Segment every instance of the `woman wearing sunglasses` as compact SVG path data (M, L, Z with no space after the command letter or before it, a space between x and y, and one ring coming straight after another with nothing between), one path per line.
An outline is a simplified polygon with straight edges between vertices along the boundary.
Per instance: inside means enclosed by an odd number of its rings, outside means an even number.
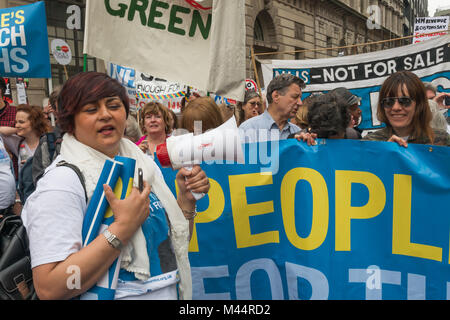
M237 104L239 119L239 125L245 121L251 118L259 115L263 113L264 109L262 104L262 100L259 94L255 91L251 90L247 90L244 97L244 101Z
M407 147L408 143L439 145L450 146L450 135L444 131L432 129L431 125L432 114L428 102L424 85L422 81L413 73L409 71L399 71L388 77L384 82L380 90L378 105L377 116L380 121L386 124L386 127L367 135L363 140L370 140L396 142L402 146Z

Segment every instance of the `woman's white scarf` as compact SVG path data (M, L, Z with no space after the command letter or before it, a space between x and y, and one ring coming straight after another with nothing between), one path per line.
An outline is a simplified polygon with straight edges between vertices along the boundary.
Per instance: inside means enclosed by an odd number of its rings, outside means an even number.
M162 178L155 174L156 164L137 147L134 143L127 139L122 139L120 142L119 155L135 159L136 163L135 177L133 184L137 188L137 168L143 168L144 180L150 184L152 192L156 194L166 210L171 231L171 239L175 253L180 277L180 282L179 289L181 298L187 300L192 299L192 284L190 268L188 257L189 233L188 223L177 203L172 193ZM90 201L98 181L106 159L112 159L104 154L80 142L72 134L65 134L63 140L60 153L66 161L75 164L81 171L85 179L87 196ZM145 239L141 228L139 228L126 247L121 254L121 267L128 271L133 272L138 279L147 280L150 275L150 268Z

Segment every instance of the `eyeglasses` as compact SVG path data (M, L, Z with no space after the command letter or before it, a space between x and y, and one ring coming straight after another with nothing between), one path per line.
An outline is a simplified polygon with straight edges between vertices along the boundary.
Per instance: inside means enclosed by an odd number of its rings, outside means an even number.
M384 108L392 108L394 105L396 100L398 100L399 104L403 106L404 107L410 107L412 103L413 99L409 97L389 97L382 99L381 104L381 106Z
M253 107L255 107L257 105L259 108L262 104L259 102L252 101L254 102L247 102Z

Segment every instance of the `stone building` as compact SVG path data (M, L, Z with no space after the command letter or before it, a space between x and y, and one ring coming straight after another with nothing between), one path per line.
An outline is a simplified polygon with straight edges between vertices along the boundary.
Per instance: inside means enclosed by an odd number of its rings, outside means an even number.
M313 59L362 53L385 49L410 43L410 41L379 42L411 35L409 23L405 18L405 9L409 9L408 14L414 17L417 11L410 9L420 7L427 8L427 0L344 0L340 1L334 0L246 0L247 47L248 51L253 47L256 57L262 59ZM254 68L250 61L247 65L247 74L254 78ZM404 27L408 22L408 28ZM366 45L364 43L375 43Z
M422 16L424 9L426 14L427 0L259 0L246 0L246 43L248 55L247 60L247 77L256 78L250 54L252 46L258 59L315 59L374 51L410 43L400 40L389 42L378 42L411 34L412 28L410 24L414 16ZM88 71L104 71L104 63L92 57L83 58L83 41L85 0L45 0L47 16L49 43L56 38L64 39L71 47L73 56L72 62L65 68L57 63L52 56L50 57L52 68L52 79L29 79L27 93L29 103L41 105L53 87L63 83L67 77L82 71L85 63ZM4 8L32 3L35 0L0 0L0 8ZM70 29L67 24L68 18L77 14L81 17L79 26L75 24ZM16 103L15 79L11 79L13 97ZM374 44L361 45L370 42Z

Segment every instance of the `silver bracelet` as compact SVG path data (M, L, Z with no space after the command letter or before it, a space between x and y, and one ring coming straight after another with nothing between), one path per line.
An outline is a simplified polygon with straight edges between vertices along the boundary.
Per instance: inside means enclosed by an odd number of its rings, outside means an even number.
M197 215L197 210L196 205L193 211L189 211L185 210L182 209L182 211L184 215L187 220L193 220Z

